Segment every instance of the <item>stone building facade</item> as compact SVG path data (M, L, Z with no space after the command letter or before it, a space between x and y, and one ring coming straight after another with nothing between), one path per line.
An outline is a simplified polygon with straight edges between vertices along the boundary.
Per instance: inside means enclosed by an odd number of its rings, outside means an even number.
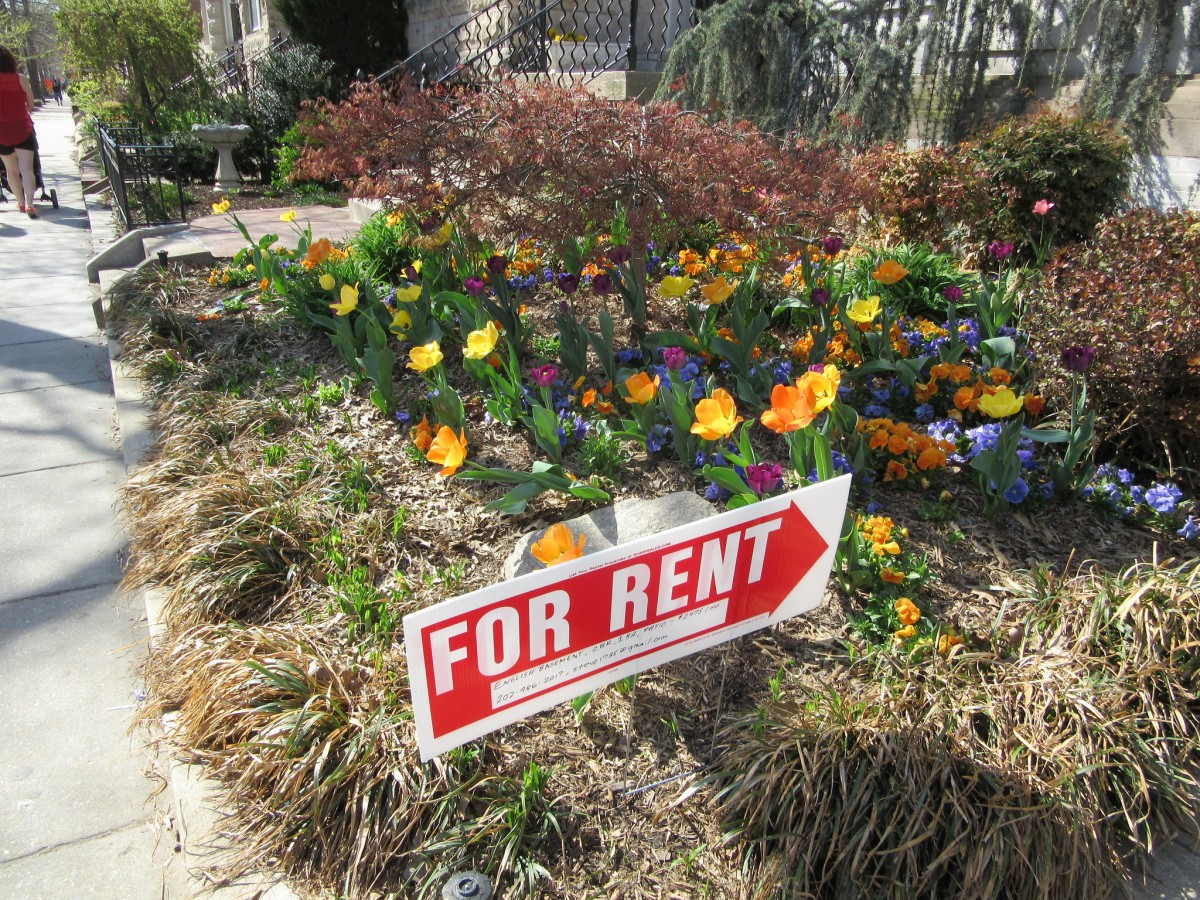
M249 58L265 50L275 38L288 33L286 26L271 0L200 0L200 9L203 38L202 46L215 59L239 49L244 58Z

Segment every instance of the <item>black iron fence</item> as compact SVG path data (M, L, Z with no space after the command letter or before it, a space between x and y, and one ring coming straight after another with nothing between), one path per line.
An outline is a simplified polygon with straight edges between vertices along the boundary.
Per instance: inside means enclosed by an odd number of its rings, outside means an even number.
M186 216L183 191L180 185L178 151L173 144L149 144L140 127L121 123L98 123L98 145L105 176L124 226L130 228L185 222Z
M405 67L425 86L455 83L479 84L505 77L535 77L563 84L586 82L607 71L660 71L676 37L695 23L696 7L688 0L497 0L416 51L399 66L379 77L386 78Z
M290 36L277 34L266 48L248 57L244 55L243 45L240 41L234 45L224 54L213 60L210 71L214 90L222 96L234 93L245 93L259 82L258 69L269 54L289 48L292 44Z

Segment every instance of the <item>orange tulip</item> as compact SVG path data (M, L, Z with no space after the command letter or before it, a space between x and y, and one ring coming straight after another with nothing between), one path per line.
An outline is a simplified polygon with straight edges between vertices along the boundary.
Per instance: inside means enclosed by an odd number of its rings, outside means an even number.
M634 404L641 405L651 402L657 393L660 383L660 377L656 375L652 380L646 372L639 372L629 377L624 384L629 395L629 402Z
M548 567L581 557L586 540L586 535L579 535L577 544L575 536L565 524L557 523L545 531L542 539L532 544L531 551L534 558Z
M464 431L455 436L454 431L446 425L441 426L428 451L426 457L429 461L444 466L436 477L443 478L454 475L466 459L467 444Z
M764 426L778 434L792 432L808 426L815 418L817 414L809 403L809 395L794 386L780 384L774 387L771 394L771 408L762 413L760 420Z
M697 421L692 425L690 431L706 440L717 440L729 437L743 419L737 415L735 402L732 396L723 388L718 388L713 393L712 397L700 400L696 406L695 413Z
M893 284L901 280L910 273L909 271L895 260L884 260L871 275L882 284L889 285Z

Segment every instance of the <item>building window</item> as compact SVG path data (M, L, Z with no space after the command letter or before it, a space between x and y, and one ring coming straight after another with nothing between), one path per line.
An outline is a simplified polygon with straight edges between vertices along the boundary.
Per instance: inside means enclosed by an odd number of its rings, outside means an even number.
M238 0L230 0L226 6L226 28L227 44L226 49L242 40L242 26L240 9Z
M262 17L261 13L260 0L247 0L248 26L248 31L253 32L262 29Z

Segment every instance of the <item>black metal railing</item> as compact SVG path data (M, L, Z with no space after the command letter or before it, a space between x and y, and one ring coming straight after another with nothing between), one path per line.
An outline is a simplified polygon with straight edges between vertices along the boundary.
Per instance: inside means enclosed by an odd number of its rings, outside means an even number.
M127 229L155 225L186 222L184 195L180 184L178 150L173 144L149 144L141 127L120 123L98 123L98 144L104 173L123 224Z
M686 0L497 0L410 55L402 64L380 76L381 81L405 67L425 86L449 84L480 84L506 77L538 77L562 84L586 82L607 71L661 71L675 38L695 23L695 8Z
M269 54L291 47L291 36L277 34L267 47L249 57L244 56L243 46L240 42L232 47L228 52L213 62L213 88L222 96L234 93L245 93L259 82L258 69Z

